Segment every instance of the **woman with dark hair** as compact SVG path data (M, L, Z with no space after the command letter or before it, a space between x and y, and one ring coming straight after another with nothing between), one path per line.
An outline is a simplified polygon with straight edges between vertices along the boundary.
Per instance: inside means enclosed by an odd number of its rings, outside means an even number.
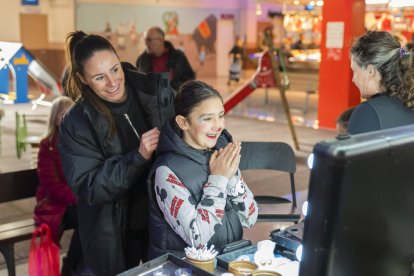
M358 39L351 49L351 65L353 72L353 81L360 91L361 97L367 100L356 107L351 116L348 127L349 134L355 134L412 124L414 124L414 75L413 52L405 50L395 39L390 33L381 31L369 31Z
M189 81L181 86L175 100L176 115L173 121L165 124L160 136L159 146L157 150L157 158L151 169L150 204L150 243L149 254L150 258L156 257L169 252L180 256L184 256L184 248L190 245L197 247L213 244L218 249L229 243L240 240L243 234L243 227L251 227L256 221L258 213L258 208L253 195L245 183L238 169L240 158L240 142L233 142L229 133L225 130L223 101L219 93L208 85L200 81Z
M159 131L165 118L173 115L172 110L165 106L161 107L155 91L150 91L146 76L138 73L132 65L120 62L117 54L108 40L100 36L86 34L80 31L69 33L66 42L68 76L66 92L77 101L63 121L60 130L60 147L63 169L69 184L78 198L80 238L86 263L95 275L115 275L146 260L148 236L147 231L147 196L145 184L153 153L158 145Z

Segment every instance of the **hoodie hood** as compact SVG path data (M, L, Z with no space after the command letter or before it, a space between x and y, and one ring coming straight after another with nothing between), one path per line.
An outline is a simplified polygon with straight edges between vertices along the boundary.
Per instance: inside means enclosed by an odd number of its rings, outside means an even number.
M165 124L161 132L157 152L157 156L167 153L171 153L183 156L190 159L199 164L205 165L209 163L210 157L213 150L217 150L224 147L229 143L232 142L232 138L228 131L224 129L219 137L215 146L212 150L202 150L196 149L184 142L179 131L175 126L175 121L171 120L170 122Z

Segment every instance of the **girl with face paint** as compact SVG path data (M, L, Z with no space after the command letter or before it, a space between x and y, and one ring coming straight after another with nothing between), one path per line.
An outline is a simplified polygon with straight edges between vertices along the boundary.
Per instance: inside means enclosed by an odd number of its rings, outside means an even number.
M241 176L239 169L241 143L233 141L231 136L225 129L224 108L222 99L219 93L208 85L200 81L191 81L181 85L175 100L175 106L176 116L170 124L166 124L160 134L159 146L156 153L157 157L150 174L152 181L148 190L150 194L150 249L149 254L151 259L169 252L183 257L185 247L193 245L197 247L214 244L219 249L227 244L241 239L243 234L243 227L252 227L257 220L258 209L254 197Z

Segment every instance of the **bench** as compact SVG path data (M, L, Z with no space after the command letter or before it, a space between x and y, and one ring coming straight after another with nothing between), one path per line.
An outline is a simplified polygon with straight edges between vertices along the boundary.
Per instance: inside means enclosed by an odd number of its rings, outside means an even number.
M2 192L0 194L0 203L4 203L27 198L34 197L38 186L38 177L36 169L30 169L28 170L4 173L0 173L0 187ZM14 243L30 239L31 239L32 233L36 227L32 218L28 219L23 219L19 221L8 222L0 225L0 250L5 259L9 276L16 276L14 250Z

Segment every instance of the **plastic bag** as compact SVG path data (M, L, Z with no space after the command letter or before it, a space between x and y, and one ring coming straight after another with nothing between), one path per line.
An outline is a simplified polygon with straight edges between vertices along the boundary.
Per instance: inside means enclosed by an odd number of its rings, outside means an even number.
M30 248L29 259L29 276L59 276L59 247L53 242L50 229L47 224L42 224L33 231L32 235L32 239Z

